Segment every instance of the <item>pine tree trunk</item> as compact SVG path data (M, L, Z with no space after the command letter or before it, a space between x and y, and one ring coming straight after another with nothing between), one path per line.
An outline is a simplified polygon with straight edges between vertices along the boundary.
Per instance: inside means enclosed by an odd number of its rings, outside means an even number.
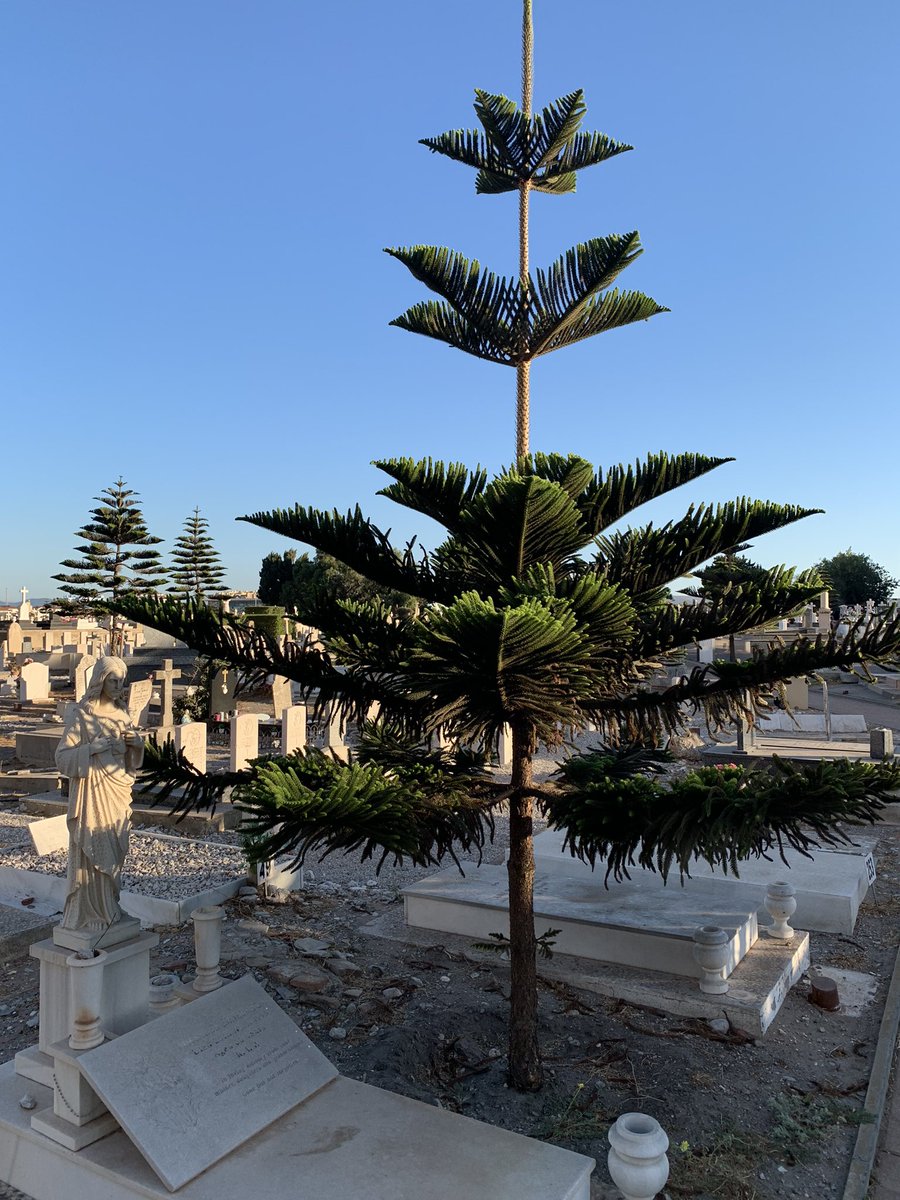
M520 1091L537 1091L543 1081L537 1033L537 985L533 895L535 863L533 841L533 799L515 793L510 802L510 850L508 862L511 986L509 1040L509 1084ZM512 788L519 789L530 787L532 780L532 760L534 749L528 730L513 725Z
M517 460L529 453L530 433L530 360L517 363L516 456ZM531 116L533 89L533 27L532 0L523 0L522 47L522 111L525 116ZM523 293L528 293L529 277L529 214L530 182L520 184L519 205L519 279Z

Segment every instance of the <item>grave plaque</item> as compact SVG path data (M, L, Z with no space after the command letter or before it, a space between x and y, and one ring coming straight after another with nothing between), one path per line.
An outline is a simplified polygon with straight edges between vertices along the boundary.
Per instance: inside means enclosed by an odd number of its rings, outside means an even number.
M205 722L191 722L174 726L174 737L176 748L181 751L191 764L201 772L205 772L207 767L207 727Z
M131 683L128 690L127 706L132 724L138 727L145 727L147 724L153 688L153 683L151 679L143 679Z
M230 744L229 767L231 771L245 770L249 762L259 756L259 722L256 714L240 714L230 719Z
M68 849L69 841L69 834L67 822L67 814L63 814L28 823L27 828L35 853L41 856L64 849Z
M338 1077L337 1070L249 975L79 1056L79 1068L136 1147L169 1190L174 1192Z

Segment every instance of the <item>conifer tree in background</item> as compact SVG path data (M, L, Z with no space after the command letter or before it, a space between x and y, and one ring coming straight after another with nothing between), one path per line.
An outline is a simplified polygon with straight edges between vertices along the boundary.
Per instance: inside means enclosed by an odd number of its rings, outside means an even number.
M136 596L119 597L117 611L179 638L209 657L298 681L318 713L337 707L345 719L364 722L362 746L348 766L312 748L286 758L259 760L241 774L201 775L170 745L149 753L147 779L185 811L210 806L230 786L250 817L260 858L344 851L426 865L484 847L500 804L509 809L510 1016L508 1070L514 1088L533 1090L543 1081L538 1036L532 826L538 812L564 832L571 852L618 875L629 867L687 871L698 854L725 871L750 855L842 839L837 823L873 820L900 781L898 765L837 762L731 774L725 787L714 769L690 782L633 780L614 749L635 740L653 748L700 711L716 730L754 718L782 681L830 666L900 660L900 614L835 635L757 650L749 661L701 664L660 691L651 686L667 656L695 643L770 623L801 609L823 586L818 574L775 568L680 610L670 602L668 586L733 548L815 511L743 498L718 506L691 506L679 521L626 527L636 509L729 461L697 454L653 454L638 464L601 471L576 455L526 454L528 364L537 355L661 310L644 296L604 291L638 251L636 233L579 246L546 273L500 281L449 251L418 247L394 253L444 298L413 308L399 323L491 360L516 366L519 379L516 462L491 480L481 468L396 457L376 464L391 480L380 494L440 524L447 534L434 551L393 544L357 507L344 515L297 506L242 518L329 555L380 587L410 596L416 603L398 611L376 595L347 599L325 593L309 620L320 633L318 642L280 642L202 605ZM577 133L583 106L578 92L531 118L529 90L523 112L501 97L478 93L483 134L449 133L433 147L478 167L481 191L519 190L524 227L530 190L571 191L576 170L623 150L601 136ZM591 722L610 749L569 758L557 782L536 783L532 766L540 743L552 748ZM512 778L498 781L479 755L505 725L512 729ZM526 62L530 62L531 1L524 0ZM454 750L429 750L427 739L438 731Z
M222 590L224 586L225 571L208 531L208 521L200 516L200 510L198 506L184 522L184 531L175 541L171 557L173 563L170 574L172 583L168 590L199 601Z
M75 547L75 553L81 557L63 560L61 566L72 569L68 572L52 576L63 584L60 590L81 603L84 611L108 612L104 602L115 603L124 592L148 593L164 585L166 577L160 554L154 547L163 540L149 533L134 490L127 488L124 480L120 478L95 498L99 506L90 512L91 520L74 534L84 541ZM111 649L114 654L121 653L123 642L122 629L113 616L110 620Z

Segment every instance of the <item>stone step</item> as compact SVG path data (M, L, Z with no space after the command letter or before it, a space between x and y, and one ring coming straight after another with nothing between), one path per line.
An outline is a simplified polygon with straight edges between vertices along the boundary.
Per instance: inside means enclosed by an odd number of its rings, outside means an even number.
M695 979L654 970L598 962L554 952L552 959L538 957L537 970L539 977L556 980L591 993L680 1016L707 1019L725 1016L737 1027L759 1037L768 1030L788 992L809 966L809 934L797 930L792 942L779 942L762 934L731 975L727 993L714 995L702 993ZM390 909L359 929L368 936L387 939L405 948L430 949L438 939L432 931L406 925L398 909ZM439 943L468 962L489 961L493 970L509 968L494 954L473 950L471 939L442 932Z
M0 775L0 795L8 795L13 796L46 794L56 788L60 778L57 771L32 771L5 772ZM58 790L55 795L60 796Z
M693 934L699 925L723 927L729 938L725 975L730 975L758 938L755 904L740 906L718 886L700 881L689 890L672 890L663 904L660 896L638 883L624 882L611 891L604 888L602 876L572 872L564 863L542 858L537 863L534 890L535 927L538 937L551 928L556 929L554 952L698 979L702 973L693 958ZM488 942L493 932L509 933L507 874L505 866L465 865L465 878L454 868L422 880L403 891L406 921L411 926L470 936Z
M682 887L676 872L666 885L656 872L633 869L631 885L644 889L657 903L674 892L691 893L698 884L720 888L724 902L737 909L749 907L755 910L761 925L770 924L770 919L763 905L766 889L770 883L783 880L792 883L796 889L797 908L792 920L795 926L812 931L849 934L853 932L860 904L867 894L874 868L872 853L876 839L856 837L857 846L839 850L812 850L810 858L790 849L785 850L786 865L780 857L748 859L739 864L740 878L722 873L703 861L696 861ZM563 850L564 831L548 829L534 838L534 854L541 865L552 860L576 876L603 879L606 867L599 863L596 870ZM623 886L610 878L609 889L614 894Z

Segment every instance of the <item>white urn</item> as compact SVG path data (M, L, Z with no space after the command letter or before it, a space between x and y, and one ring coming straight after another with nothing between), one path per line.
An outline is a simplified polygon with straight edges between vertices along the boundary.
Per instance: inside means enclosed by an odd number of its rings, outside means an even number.
M790 883L783 881L769 883L764 902L767 911L772 918L773 924L767 928L768 936L785 941L790 940L795 936L795 930L791 928L788 922L796 910L797 906L795 895L796 888Z
M729 985L725 976L725 970L728 959L728 936L724 929L714 926L702 926L695 929L693 953L695 960L701 969L700 990L708 994L723 994L728 991Z
M224 917L224 909L219 906L204 906L196 909L190 914L194 927L195 956L197 967L197 974L192 985L196 992L205 993L219 988L224 982L219 973L221 946L221 930Z
M610 1176L625 1200L652 1200L665 1186L669 1173L669 1164L666 1154L669 1143L668 1137L657 1121L648 1115L637 1113L626 1113L619 1117L608 1133L610 1147L607 1163Z
M149 984L149 1011L152 1018L180 1006L181 1002L176 992L176 988L179 982L178 976L164 972L151 978Z
M104 969L107 957L107 951L94 950L90 957L82 957L76 953L66 957L68 972L70 1008L70 1031L68 1041L69 1047L74 1050L87 1050L99 1046L106 1039L100 1024Z

